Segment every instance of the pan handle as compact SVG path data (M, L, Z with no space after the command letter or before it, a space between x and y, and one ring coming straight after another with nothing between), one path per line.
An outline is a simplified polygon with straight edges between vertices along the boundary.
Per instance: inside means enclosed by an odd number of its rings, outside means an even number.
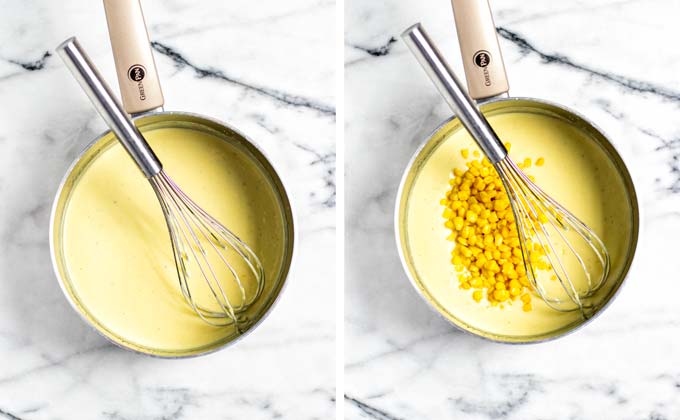
M149 40L148 34L139 0L103 0L108 26L110 42L112 47L120 91L125 111L130 114L142 113L163 106L164 100Z
M451 0L468 89L471 97L476 100L484 99L506 93L509 89L508 81L492 15L488 0Z

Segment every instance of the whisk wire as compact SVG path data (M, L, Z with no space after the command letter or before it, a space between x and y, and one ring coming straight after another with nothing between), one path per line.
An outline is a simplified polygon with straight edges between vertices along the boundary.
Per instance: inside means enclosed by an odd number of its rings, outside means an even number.
M512 165L516 167L516 171L530 189L539 202L544 203L548 203L556 209L546 212L547 217L554 220L566 231L571 229L577 232L580 237L586 242L602 267L602 273L597 283L593 285L590 271L586 269L586 266L581 257L581 254L575 251L568 240L562 236L565 243L569 244L572 252L581 262L582 267L588 278L589 284L589 290L594 293L598 290L606 279L610 268L610 257L604 244L600 237L589 227L582 221L553 198L546 193L536 184L529 179L527 175L518 168L513 162ZM565 223L562 219L567 219L570 223Z
M569 226L581 236L592 250L602 268L603 275L599 276L598 282L593 285L590 270L585 270L588 277L589 290L593 292L597 291L605 280L610 268L610 258L605 246L601 239L585 224L551 197L544 192L538 186L534 184L539 200L549 203L556 208L558 213L566 218L570 223L566 224L551 212L548 217L551 217L559 223L565 230L569 230ZM576 256L581 260L580 254L572 250ZM584 268L585 269L585 263L583 263Z
M185 201L190 208L204 218L197 218L201 224L219 246L226 250L226 245L219 240L219 238L209 229L211 228L226 236L233 244L233 249L243 260L247 264L250 271L256 276L263 277L264 275L263 269L255 254L247 244L226 228L189 198L171 179L168 179L174 189ZM258 282L258 289L257 293L253 295L252 299L248 302L245 289L239 277L224 256L220 253L218 253L219 258L228 266L242 294L243 303L241 306L250 304L258 297L262 290L263 286L262 282ZM211 225L207 226L206 222ZM214 245L214 242L210 242Z
M188 197L171 178L161 171L150 180L165 216L173 249L173 253L182 294L194 312L209 324L219 326L238 324L243 321L242 315L261 294L264 287L264 270L256 254L241 240ZM187 265L190 260L193 270L204 280L209 294L217 304L217 311L198 303L192 293L191 281L192 275ZM233 251L244 263L254 280L255 291L249 296L242 278L238 271L223 252ZM225 267L230 281L234 282L238 290L239 301L235 302L228 296L220 280L222 276L215 270L211 257Z
M161 187L155 177L150 179L151 184L155 187L153 189L157 196L165 217L171 239L173 254L181 292L194 311L196 313L207 322L202 314L196 306L191 296L190 290L186 288L183 279L188 278L188 271L186 267L183 255L186 255L181 242L178 238L177 232L180 230L174 217L170 210L168 205L161 194Z
M585 310L591 308L583 299L593 296L605 281L609 270L609 256L600 238L580 220L540 189L513 161L507 157L494 164L509 197L511 207L520 239L520 246L526 274L535 291L552 309L562 312L579 311L586 317ZM550 294L540 279L533 264L532 253L536 253L535 245L544 251L541 254L547 259L548 266L555 275L557 281L566 296L560 297ZM593 276L582 254L567 236L571 232L576 233L575 239L586 243L595 256L600 268L597 282L593 282ZM578 263L585 279L585 287L577 287L563 261L558 255L554 242L559 242L563 245L562 254L568 252L568 256Z
M565 269L561 259L557 258L554 260L553 256L557 255L553 242L548 239L544 240L550 236L546 230L544 224L538 222L540 215L545 215L546 212L537 209L532 200L532 195L536 198L534 192L530 190L531 180L525 178L526 182L521 179L524 175L518 167L512 161L506 160L505 162L511 168L508 172L509 178L516 183L512 189L513 193L517 196L516 190L524 191L524 195L519 195L519 201L525 205L518 207L524 212L531 211L524 220L529 220L528 224L533 235L525 235L531 238L535 238L538 242L539 246L547 252L544 253L562 288L571 300L582 310L583 306L573 283L569 277L569 272ZM561 310L557 305L562 303L561 299L555 298L550 298L541 283L537 281L537 276L531 264L531 273L534 278L533 282L541 298L549 304L554 310ZM559 230L555 229L560 236L569 246L572 251L574 250ZM539 232L536 226L541 230L542 236ZM523 228L517 232L525 231ZM529 254L534 251L530 249ZM581 266L585 271L585 266ZM520 216L520 220L524 219Z
M179 210L179 205L173 196L172 191L168 186L164 184L162 177L160 177L161 181L159 183L161 195L166 194L163 201L169 209L169 214L167 215L168 225L171 232L171 238L174 237L177 242L177 247L180 252L177 257L182 261L183 271L184 276L180 276L180 285L184 295L192 307L203 320L214 325L214 322L206 318L206 316L213 317L219 315L213 311L209 311L198 305L192 297L188 283L189 273L186 267L185 260L189 254L187 254L184 245L191 242L189 236L194 240L194 246L188 245L190 254L196 261L200 261L194 248L198 248L212 275L213 279L217 280L213 270L207 259L207 256L204 250L184 214ZM202 264L197 263L198 269L205 280L213 296L218 301L225 315L230 318L235 319L235 312L229 301L225 296L224 304L219 299L213 287L211 279L207 276ZM172 235L174 225L175 231L179 231L180 235Z
M559 299L550 298L542 285L538 280L535 270L534 265L530 263L530 256L533 250L528 247L527 237L536 237L541 247L545 246L534 225L530 221L532 220L531 216L537 217L537 212L528 204L529 200L524 195L518 194L518 190L523 190L522 184L518 182L512 169L506 167L513 164L502 159L497 165L497 170L504 185L511 199L510 202L516 224L517 229L520 236L520 247L522 254L525 271L529 280L535 291L548 306L557 311L563 311L558 305ZM562 276L557 275L562 287L568 294L567 285L562 280ZM533 235L521 234L527 231L525 224L529 226ZM555 252L552 244L548 242L551 252ZM558 260L560 269L565 272L560 260ZM528 213L531 209L531 215ZM567 274L567 283L569 281Z

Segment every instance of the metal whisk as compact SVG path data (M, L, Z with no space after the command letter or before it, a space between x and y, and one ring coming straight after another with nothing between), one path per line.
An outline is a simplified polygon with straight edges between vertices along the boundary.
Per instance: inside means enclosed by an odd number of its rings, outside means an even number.
M151 148L101 77L75 38L70 38L57 48L59 54L103 118L149 181L158 199L165 217L171 241L181 292L187 302L196 314L207 323L217 326L235 325L240 332L239 323L243 321L243 314L261 294L264 286L265 276L260 260L250 247L187 196L163 170L161 163ZM228 293L227 282L234 282L237 292Z
M606 281L610 263L608 253L602 240L586 225L532 182L509 157L505 147L464 89L421 26L417 24L406 30L402 36L407 45L457 116L495 168L509 197L519 236L524 264L528 278L536 293L553 309L564 312L578 310L586 317L586 309L593 306L586 300L595 294ZM547 259L548 270L536 270L538 256Z

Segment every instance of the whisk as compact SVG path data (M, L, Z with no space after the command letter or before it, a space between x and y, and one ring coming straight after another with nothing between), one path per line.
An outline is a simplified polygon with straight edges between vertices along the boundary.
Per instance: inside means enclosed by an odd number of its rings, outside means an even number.
M509 198L520 240L523 261L527 276L536 293L553 309L561 312L580 311L583 316L587 316L586 310L594 305L586 300L594 295L606 281L610 264L609 255L603 242L591 229L529 179L510 158L505 147L449 67L420 24L416 24L404 32L402 36L407 45L459 119L497 171ZM547 259L549 270L540 273L535 264L539 255Z
M75 38L69 38L57 48L59 54L110 128L149 181L157 197L165 217L170 238L181 292L191 309L204 321L215 326L235 325L238 331L248 309L262 293L265 277L261 262L252 249L232 232L188 197L164 171L158 158L113 94ZM196 295L209 297L207 302L199 301ZM228 288L228 282L233 282L233 287ZM230 289L238 292L228 293Z

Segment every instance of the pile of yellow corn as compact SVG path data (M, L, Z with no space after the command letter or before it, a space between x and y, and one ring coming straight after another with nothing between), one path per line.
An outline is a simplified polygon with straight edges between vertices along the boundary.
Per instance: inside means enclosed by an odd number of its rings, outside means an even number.
M451 187L441 202L445 208L442 216L446 219L445 226L451 230L448 240L455 242L451 261L458 273L460 288L467 290L472 289L472 298L479 303L485 298L491 305L503 308L505 303L510 303L519 299L525 312L532 310L531 297L532 287L526 275L518 233L510 203L500 178L487 158L479 159L479 151L475 150L473 154L474 158L467 161L465 169L455 168L449 183ZM530 251L530 259L535 269L550 269L543 257L543 249L536 244ZM527 158L517 166L526 169L532 165L532 160ZM461 154L464 159L468 159L470 154L468 149L462 149ZM543 166L544 158L538 158L535 162L536 166ZM510 144L506 144L506 148L510 150Z

